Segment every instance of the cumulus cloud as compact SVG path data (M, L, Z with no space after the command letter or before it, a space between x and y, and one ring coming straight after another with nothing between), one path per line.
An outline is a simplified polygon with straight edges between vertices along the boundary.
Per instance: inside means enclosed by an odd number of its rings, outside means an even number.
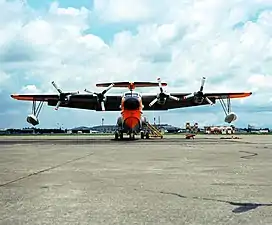
M233 104L251 107L272 104L269 100L272 96L270 92L271 88L272 61L272 42L271 35L272 14L269 1L253 0L249 2L244 0L218 1L214 0L190 1L170 1L162 0L159 5L157 0L95 0L93 9L68 7L63 9L58 3L52 3L47 11L39 11L32 9L30 5L24 5L19 1L8 1L0 0L0 65L0 87L5 93L21 91L56 92L51 84L52 79L65 91L82 90L86 88L98 91L93 85L98 82L122 80L136 80L155 81L159 76L169 84L168 91L181 91L190 92L199 90L201 76L207 76L205 91L256 91L252 97L242 100L234 100ZM116 33L109 33L112 39L106 42L100 37L90 32L95 21L101 24L101 28L106 24L116 26L126 23L131 24L133 30L126 29ZM46 124L50 124L50 117L43 116ZM77 122L84 123L85 113L83 118L79 117ZM174 123L175 119L166 117L166 121ZM186 114L188 109L177 111ZM203 109L197 108L193 113L199 112ZM76 112L71 109L69 116ZM111 120L109 115L110 122L114 123L115 117ZM10 104L11 100L7 100L6 104ZM92 121L90 116L87 121ZM178 113L174 117L180 117Z
M132 0L94 0L94 9L99 16L103 21L110 22L127 22L144 21L152 18L156 16L156 12L158 12L157 8L157 4L156 0L136 0L138 1Z

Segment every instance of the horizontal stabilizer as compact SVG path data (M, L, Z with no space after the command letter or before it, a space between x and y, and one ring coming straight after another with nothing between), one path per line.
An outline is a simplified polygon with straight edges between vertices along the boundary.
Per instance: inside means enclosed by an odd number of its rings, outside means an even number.
M122 87L126 88L132 85L132 86L137 87L156 87L160 85L156 82L113 82L111 83L99 83L95 85L98 87L107 87L113 83L114 85L114 87ZM162 83L161 82L162 86L167 86L167 83Z

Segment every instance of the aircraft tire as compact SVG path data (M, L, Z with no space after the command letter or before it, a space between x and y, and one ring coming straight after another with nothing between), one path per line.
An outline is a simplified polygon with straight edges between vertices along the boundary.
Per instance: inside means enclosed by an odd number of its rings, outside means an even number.
M130 133L129 136L130 141L131 140L135 139L135 137L134 133Z
M141 132L141 139L144 139L144 132Z

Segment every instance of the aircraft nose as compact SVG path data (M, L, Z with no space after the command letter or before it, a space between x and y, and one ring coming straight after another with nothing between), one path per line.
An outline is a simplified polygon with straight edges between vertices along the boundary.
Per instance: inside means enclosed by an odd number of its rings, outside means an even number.
M124 108L128 110L135 110L139 108L140 104L138 100L139 99L133 98L135 97L132 97L125 99L124 104Z

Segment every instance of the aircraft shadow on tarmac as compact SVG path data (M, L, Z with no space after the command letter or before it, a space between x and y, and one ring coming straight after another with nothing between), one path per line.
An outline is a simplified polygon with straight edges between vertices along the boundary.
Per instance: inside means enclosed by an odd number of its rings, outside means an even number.
M195 199L203 201L211 201L218 202L227 203L234 206L238 206L236 208L231 211L234 213L243 213L257 208L263 206L272 206L272 203L257 203L241 202L237 202L222 200L210 198L194 197L189 197L175 193L169 192L164 192L162 191L159 193L164 194L173 195L182 198L188 198Z
M232 210L233 213L243 213L247 212L251 210L257 209L259 207L264 207L271 206L272 208L272 203L259 203L241 202L236 202L224 200L210 198L200 197L195 197L197 196L190 197L176 193L170 192L160 191L159 193L161 194L177 196L177 197L185 199L194 199L202 201L209 201L225 203L229 204L237 207ZM145 191L147 191L155 193L155 191L147 190Z

